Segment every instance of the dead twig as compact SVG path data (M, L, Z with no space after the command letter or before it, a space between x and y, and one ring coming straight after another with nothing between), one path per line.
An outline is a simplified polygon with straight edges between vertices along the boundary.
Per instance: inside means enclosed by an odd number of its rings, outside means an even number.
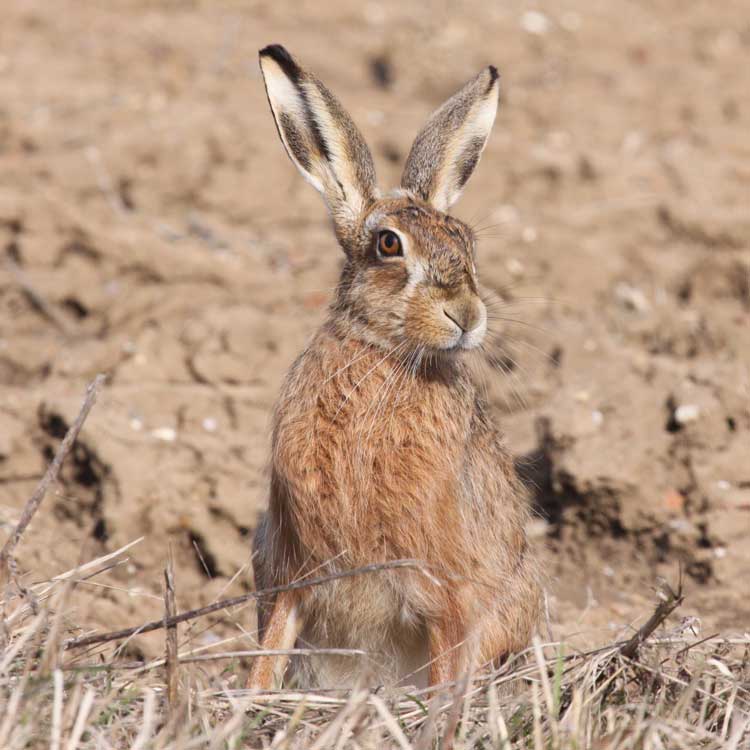
M177 682L179 661L178 654L178 643L177 624L169 624L169 621L175 617L176 613L174 581L171 548L167 565L164 571L165 580L164 599L165 608L164 613L164 626L166 630L165 641L165 666L167 689L167 700L170 713L177 709Z
M0 551L0 570L4 566L9 567L8 562L12 555L25 530L40 506L50 485L56 481L63 462L75 442L84 423L97 398L98 392L105 380L105 375L99 374L87 387L85 399L78 415L72 426L68 430L56 453L54 458L34 492L25 505L20 519L16 527Z
M229 651L225 652L193 655L179 656L179 664L185 664L220 661L229 659L250 658L273 656L310 656L314 657L327 656L369 657L369 652L361 649L333 648L292 648L290 649L262 649ZM165 665L167 659L161 658L144 665L142 662L121 662L116 665L97 663L76 663L59 667L64 671L81 673L94 670L114 672L119 671L133 671L136 675L146 673Z
M16 559L12 556L8 556L6 559L8 573L11 580L13 581L21 596L26 599L34 615L38 614L39 608L39 603L38 599L33 591L21 582L21 575L18 569Z
M683 603L682 581L680 581L676 593L666 581L662 581L658 593L660 600L656 608L650 617L631 638L619 647L620 655L633 660L637 655L640 647L673 611Z
M149 622L138 626L102 634L73 639L66 642L64 646L65 650L118 640L168 627L228 608L236 606L261 597L325 584L334 581L386 570L405 568L422 570L426 567L422 562L412 559L400 559L388 562L369 565L351 570L312 579L301 580L285 585L252 592L229 599L219 601L205 607L184 612L167 620L163 619Z
M328 655L358 657L366 657L370 655L367 651L360 649L334 648L293 648L289 649L263 649L231 651L212 654L203 654L192 656L179 656L179 664L217 661L227 659L243 658L250 657L254 658L266 656L323 656ZM124 669L132 668L142 672L146 672L163 664L165 660L158 660L153 663L145 665L138 663L131 667L119 665L119 668Z

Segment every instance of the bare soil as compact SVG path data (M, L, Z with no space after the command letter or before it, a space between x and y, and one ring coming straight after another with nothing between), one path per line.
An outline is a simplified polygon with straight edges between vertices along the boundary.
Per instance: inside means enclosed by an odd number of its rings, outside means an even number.
M161 616L162 568L171 545L176 560L177 608L195 607L251 589L250 538L265 501L269 415L284 372L324 316L341 261L322 203L285 157L269 113L256 61L258 47L281 41L336 91L371 144L383 186L394 186L412 139L431 111L488 61L500 67L504 93L495 133L455 213L479 228L481 277L505 302L495 323L497 368L486 367L488 395L533 490L540 517L531 532L547 559L551 624L555 636L589 644L626 632L650 613L655 577L683 578L688 599L680 612L686 626L741 633L750 619L750 180L750 22L746 2L568 2L561 4L404 2L94 2L6 0L0 38L0 528L9 531L81 404L86 384L100 371L110 378L71 458L19 547L19 567L39 581L143 536L127 564L75 590L75 622L84 628L116 628ZM254 630L254 615L249 609L194 626L199 641ZM161 636L131 642L132 653L159 651Z

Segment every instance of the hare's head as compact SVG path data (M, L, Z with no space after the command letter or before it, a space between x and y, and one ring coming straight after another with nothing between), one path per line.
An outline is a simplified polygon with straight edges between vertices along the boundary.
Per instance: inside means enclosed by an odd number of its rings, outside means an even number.
M260 51L260 62L273 115L282 141L290 157L308 181L323 194L333 220L337 238L347 257L335 309L357 334L382 347L402 347L402 351L454 352L479 346L486 331L486 310L478 291L474 260L475 238L469 226L445 213L458 197L479 160L495 118L499 89L497 69L489 66L434 112L410 149L400 188L383 197L377 190L372 156L355 125L328 89L310 73L302 69L283 47L274 44Z

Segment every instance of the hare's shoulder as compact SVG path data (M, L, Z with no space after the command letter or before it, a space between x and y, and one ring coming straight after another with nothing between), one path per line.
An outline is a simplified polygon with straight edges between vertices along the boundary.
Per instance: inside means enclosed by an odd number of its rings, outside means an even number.
M491 536L495 535L520 537L524 525L528 522L530 515L530 503L529 490L520 478L517 469L517 457L510 449L503 434L490 413L489 406L477 397L472 418L470 435L467 441L466 460L464 465L463 481L464 495L480 523Z

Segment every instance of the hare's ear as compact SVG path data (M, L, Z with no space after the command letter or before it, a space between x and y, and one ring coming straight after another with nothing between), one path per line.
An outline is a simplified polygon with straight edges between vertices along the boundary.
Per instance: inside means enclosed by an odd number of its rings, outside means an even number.
M289 156L307 180L324 196L338 229L345 229L346 225L355 220L362 209L375 196L375 172L371 154L356 126L329 90L312 75L301 68L283 46L271 45L260 51L260 66L264 77L267 95L280 137Z
M497 112L499 89L499 77L495 67L490 65L432 114L424 128L417 137L408 156L401 183L402 187L412 192L441 211L445 211L456 201L478 162L487 140Z

